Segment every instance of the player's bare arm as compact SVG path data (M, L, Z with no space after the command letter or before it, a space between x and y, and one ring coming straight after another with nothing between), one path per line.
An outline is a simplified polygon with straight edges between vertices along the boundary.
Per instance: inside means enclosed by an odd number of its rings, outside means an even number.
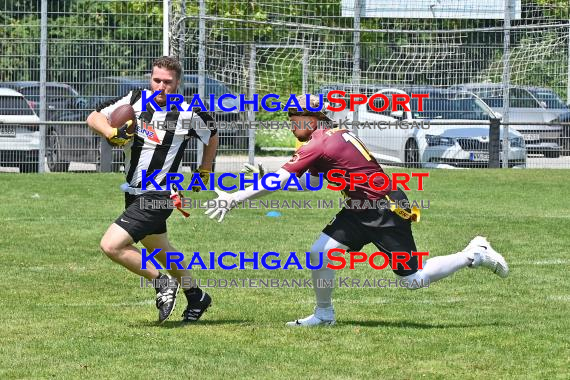
M312 175L308 176L304 175L297 179L301 188L297 188L296 184L291 184L291 186L288 186L286 190L289 191L308 191L308 185L314 188L320 184L320 177ZM256 166L245 163L243 168L241 172L245 174L244 178L248 179L252 179L254 173L257 173L260 178L267 174L267 173L261 163ZM261 186L259 182L257 186ZM281 187L283 187L283 183L281 183ZM309 183L306 183L308 179Z
M268 194L272 191L265 189L260 179L257 186L250 186L242 190L232 193L228 193L217 189L215 190L218 196L219 197L215 199L214 206L206 210L205 214L210 216L211 220L219 216L218 222L222 222L226 213L230 211L238 202L242 202L246 200L258 198ZM281 167L275 174L277 174L275 182L280 184L280 188L285 184L290 177L291 173Z
M107 115L97 110L91 113L87 120L88 125L95 131L107 139L110 144L116 146L123 146L128 143L130 139L134 136L135 129L137 121L135 112L130 104L121 104L123 105L115 106L113 111Z
M107 139L114 135L113 127L109 123L106 116L101 113L102 112L93 111L88 117L86 121L88 126L95 132Z

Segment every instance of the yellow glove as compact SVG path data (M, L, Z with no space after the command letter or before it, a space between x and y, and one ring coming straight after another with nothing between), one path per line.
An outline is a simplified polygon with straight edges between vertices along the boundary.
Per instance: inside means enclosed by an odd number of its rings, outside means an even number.
M205 186L209 183L209 179L211 171L199 167L193 172L195 173L199 173L200 178L201 178ZM193 186L192 189L195 192L199 192L201 191L201 187L199 186Z
M111 145L116 146L123 146L131 140L135 133L129 133L128 128L132 125L133 121L129 119L129 121L119 128L113 128L113 135L109 138L107 140Z

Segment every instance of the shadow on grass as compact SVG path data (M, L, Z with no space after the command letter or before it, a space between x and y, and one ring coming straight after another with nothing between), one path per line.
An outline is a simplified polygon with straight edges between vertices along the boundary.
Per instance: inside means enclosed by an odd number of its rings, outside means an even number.
M504 325L501 323L494 322L480 323L473 323L471 324L467 323L445 324L437 324L421 323L409 321L349 321L351 320L345 321L337 321L338 326L347 325L373 327L397 327L402 328L425 329L438 329L482 327Z
M205 326L228 325L249 325L254 324L252 320L241 319L239 320L201 320L197 322L183 322L179 320L165 321L162 325L154 321L143 321L137 324L133 324L129 327L155 327L171 329L176 328L182 328L194 326Z

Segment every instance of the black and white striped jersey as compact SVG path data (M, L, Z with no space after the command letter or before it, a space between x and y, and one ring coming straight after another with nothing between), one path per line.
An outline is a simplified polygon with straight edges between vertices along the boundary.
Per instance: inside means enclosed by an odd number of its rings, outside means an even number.
M130 92L126 96L108 101L98 106L96 110L108 117L117 107L127 104L131 104L136 112L137 124L135 136L129 143L124 146L126 180L131 188L141 188L142 171L146 170L148 176L158 168L161 172L153 179L162 186L166 183L166 173L177 172L189 139L193 137L199 138L207 146L209 138L215 134L216 130L210 130L204 121L195 112L187 111L180 112L174 107L169 111L157 111L148 103L144 112L141 108L142 104L141 95L143 90L135 90ZM150 190L155 189L151 182L146 183L146 189ZM186 102L182 102L182 109L186 110L190 107ZM148 94L153 93L147 90Z

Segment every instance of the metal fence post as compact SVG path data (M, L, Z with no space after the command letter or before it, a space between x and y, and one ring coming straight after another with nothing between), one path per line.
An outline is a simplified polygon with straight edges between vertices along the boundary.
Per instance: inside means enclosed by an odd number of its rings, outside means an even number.
M199 0L199 34L198 38L199 42L198 51L198 92L201 99L205 99L206 85L206 24L205 20L206 12L206 7L205 0ZM199 141L197 144L197 167L200 165L203 153L203 145Z
M511 13L514 8L511 0L505 0L504 15L504 32L503 49L504 47L503 56L503 73L502 77L503 85L503 116L502 120L504 124L503 127L503 155L502 168L508 168L509 140L509 125L508 125L510 118L509 112L510 100L510 79L511 75L510 70L510 40L511 18Z
M354 7L354 32L353 37L354 41L353 48L353 93L360 93L360 78L361 74L360 67L360 16L361 18L363 0L355 0ZM353 115L353 122L359 122L359 111L358 107L355 107ZM358 136L358 128L352 130L353 133Z
M101 144L100 155L100 172L111 172L112 166L112 160L113 156L112 151L112 146L107 142L105 138L101 137L100 142L101 140L100 146Z
M307 47L303 47L302 66L302 94L304 94L308 93L308 75L309 75L308 71L309 55L309 51Z
M501 122L499 118L494 118L490 120L489 135L489 159L488 168L500 168L500 132Z
M255 94L256 80L255 76L256 66L256 44L251 44L249 67L248 71L249 75L249 95L253 100L253 94ZM248 160L249 164L253 165L255 158L255 129L251 128L248 128ZM250 105L248 112L248 118L249 122L255 121L255 113L253 107L255 106Z
M162 31L163 35L163 53L162 51L163 56L168 56L170 49L169 32L170 10L170 0L163 0L163 27Z
M39 94L40 100L40 121L46 121L47 101L46 87L47 77L47 27L48 17L47 0L41 0L40 41L40 90ZM46 128L45 124L39 125L40 139L40 145L38 155L39 165L38 169L40 173L45 173L46 169L45 167L46 147Z

